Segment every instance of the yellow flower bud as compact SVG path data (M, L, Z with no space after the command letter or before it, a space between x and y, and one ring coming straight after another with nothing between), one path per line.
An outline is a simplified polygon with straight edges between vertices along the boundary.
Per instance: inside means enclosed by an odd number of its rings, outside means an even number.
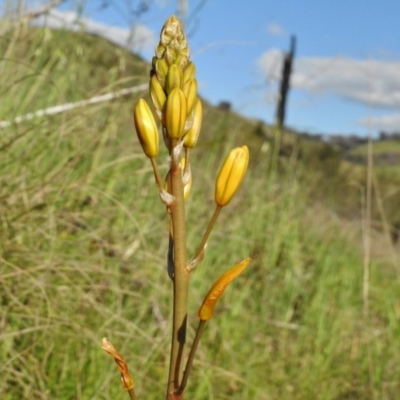
M162 116L165 108L167 98L165 93L163 89L156 76L154 74L151 78L150 83L150 95L158 117L162 122L163 120Z
M159 136L157 126L154 118L150 108L147 103L144 99L140 99L136 104L134 108L134 121L137 134L140 142L145 153L147 157L152 158L157 156L159 151Z
M162 45L160 44L156 46L156 51L155 49L156 57L158 58L162 58L165 52L165 47Z
M247 169L249 158L249 151L246 145L242 147L239 147L232 150L226 159L221 169L216 182L215 193L215 201L218 206L222 207L228 204L238 189L243 179Z
M214 313L214 308L216 303L230 282L232 282L247 266L251 262L251 258L247 258L242 261L224 273L213 285L207 294L199 310L198 315L201 321L208 321L213 317Z
M165 22L161 31L160 38L160 45L165 46L165 47L170 46L178 50L183 51L187 48L187 43L186 38L183 31L182 26L178 18L174 14Z
M185 70L189 62L189 59L187 54L183 53L176 58L175 63L176 64L180 67L181 70Z
M192 126L188 131L184 138L184 146L187 148L191 148L195 147L196 144L200 133L202 122L202 104L200 99L198 99L195 106L194 111L194 117Z
M157 77L162 87L165 88L165 83L169 68L167 63L165 59L157 59L155 56L153 59L153 72Z
M166 82L166 89L167 93L169 93L175 88L182 88L183 78L183 74L181 69L175 64L173 64L169 69Z
M174 139L179 139L183 136L183 132L187 115L187 105L186 98L182 90L178 88L174 88L168 96L167 100L166 109L166 128L168 137Z
M175 64L183 70L185 69L189 61L188 61L190 53L186 38L179 20L175 16L171 16L166 22L163 27L160 36L160 42L156 49L156 57L165 60L168 66Z
M172 46L168 46L170 47L167 47L164 55L164 58L169 66L172 66L174 63L177 57L177 52Z
M196 69L194 64L193 62L189 62L187 66L184 70L183 79L184 83L185 83L190 80L195 78L196 73Z
M189 115L191 112L197 100L197 83L196 79L191 79L185 83L183 87L183 91L186 97L187 101L187 111Z

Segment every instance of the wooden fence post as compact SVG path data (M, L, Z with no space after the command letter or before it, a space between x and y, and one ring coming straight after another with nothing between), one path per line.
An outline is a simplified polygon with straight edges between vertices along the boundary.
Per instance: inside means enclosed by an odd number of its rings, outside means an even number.
M276 121L278 129L283 129L284 125L286 106L287 95L290 88L290 77L292 70L292 65L294 57L296 42L296 37L291 35L291 40L290 51L285 54L282 71L282 75L280 87L280 91L278 100L276 116Z

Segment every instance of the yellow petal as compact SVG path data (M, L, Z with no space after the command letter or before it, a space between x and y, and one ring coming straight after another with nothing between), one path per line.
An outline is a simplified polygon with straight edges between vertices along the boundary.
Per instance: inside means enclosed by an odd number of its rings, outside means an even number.
M251 258L246 258L235 266L224 273L213 285L207 294L199 310L198 315L201 321L207 321L211 319L214 313L214 308L217 301L220 297L229 283L237 277L247 266L251 262Z

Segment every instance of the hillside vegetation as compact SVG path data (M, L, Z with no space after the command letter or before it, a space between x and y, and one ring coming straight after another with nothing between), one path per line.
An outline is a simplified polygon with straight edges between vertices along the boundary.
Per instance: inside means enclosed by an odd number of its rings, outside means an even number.
M247 144L251 152L250 170L237 197L223 212L210 239L204 262L193 274L189 322L189 343L193 337L198 306L211 283L225 270L248 255L255 260L219 301L215 318L207 325L185 397L194 400L252 399L396 400L400 391L400 276L398 247L393 243L392 224L400 219L398 179L392 179L397 166L390 166L392 172L374 170L371 234L363 251L362 233L369 233L365 222L366 166L346 162L334 146L285 133L278 162L274 163L274 129L234 114L205 105L204 122L198 149L193 154L193 186L187 209L189 255L195 251L213 207L214 179L225 156L232 146ZM169 354L171 285L166 270L168 220L158 195L150 164L141 151L132 122L132 106L144 92L106 102L16 124L0 129L0 399L5 400L29 399L50 400L125 399L113 361L100 349L101 338L107 336L127 359L139 399L159 399L164 392ZM48 107L83 99L147 82L150 68L142 60L100 38L79 33L34 29L20 25L0 37L0 120L7 120ZM166 171L167 160L164 152L159 159L162 172ZM365 249L371 253L370 264L364 262Z

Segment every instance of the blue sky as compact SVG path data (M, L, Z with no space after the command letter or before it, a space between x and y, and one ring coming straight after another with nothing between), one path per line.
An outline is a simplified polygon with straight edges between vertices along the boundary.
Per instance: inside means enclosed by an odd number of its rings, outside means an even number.
M235 111L271 123L274 118L277 89L282 51L288 50L291 33L297 36L297 45L291 91L288 99L287 124L297 130L328 134L374 134L380 130L400 132L400 0L391 0L188 0L186 19L192 60L196 63L200 94L214 105L223 100L230 101ZM177 13L177 0L120 1L112 0L106 8L100 7L102 1L90 0L85 3L82 14L87 24L96 24L98 30L126 39L123 33L134 27L136 40L132 47L150 61L162 25L169 16ZM137 9L139 3L148 3L148 11L138 15L129 11ZM59 10L76 10L76 2L66 2Z

